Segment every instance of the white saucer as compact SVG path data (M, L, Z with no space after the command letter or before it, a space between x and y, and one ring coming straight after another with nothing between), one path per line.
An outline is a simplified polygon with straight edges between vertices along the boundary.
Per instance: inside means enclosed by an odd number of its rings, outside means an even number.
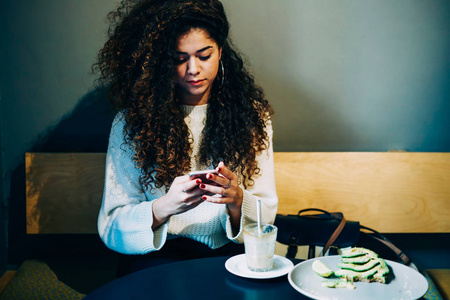
M276 278L285 275L290 272L294 265L289 259L276 255L274 255L273 267L272 270L264 272L258 272L252 271L247 267L245 254L241 254L232 257L227 260L225 264L226 269L231 273L238 276L247 278L260 279Z

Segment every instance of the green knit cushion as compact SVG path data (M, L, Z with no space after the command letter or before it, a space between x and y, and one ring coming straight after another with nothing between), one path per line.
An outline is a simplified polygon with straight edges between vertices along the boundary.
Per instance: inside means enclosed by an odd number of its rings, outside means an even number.
M10 281L3 292L0 296L0 300L8 300L13 299L22 300L62 299L66 300L77 299L81 299L85 296L59 281L54 272L50 269L46 263L34 260L28 260L21 265L14 276Z

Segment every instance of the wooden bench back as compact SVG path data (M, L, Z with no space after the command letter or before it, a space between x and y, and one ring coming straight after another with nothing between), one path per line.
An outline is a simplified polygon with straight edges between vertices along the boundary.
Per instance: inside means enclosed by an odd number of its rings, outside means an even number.
M26 153L26 166L27 234L69 233L97 233L97 218L101 203L104 183L105 153Z
M280 205L277 212L295 214L299 209L315 207L333 212L342 211L348 220L360 221L364 225L385 233L423 233L450 232L450 153L366 152L303 153L294 152L290 153L275 153L275 172L277 191Z
M450 232L450 153L410 153L336 152L330 153L276 152L274 157L276 183L279 200L278 212L285 214L296 214L298 210L311 207L343 212L347 219L360 221L364 225L386 233L425 233ZM54 233L97 233L96 223L103 192L105 153L26 153L27 193L27 234Z

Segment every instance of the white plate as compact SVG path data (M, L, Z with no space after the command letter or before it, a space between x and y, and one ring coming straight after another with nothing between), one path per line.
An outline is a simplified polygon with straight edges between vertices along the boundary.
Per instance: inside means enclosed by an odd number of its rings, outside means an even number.
M370 283L360 282L355 282L356 289L338 288L328 288L321 285L323 281L328 279L321 277L312 270L312 264L315 260L319 259L334 271L338 270L339 256L330 256L328 257L322 257L308 260L298 264L292 269L288 275L288 279L291 286L301 293L313 299L344 299L348 300L355 299L417 299L423 296L428 290L428 283L426 279L423 275L411 268L395 262L387 260L386 261L393 274L393 278L389 283L385 284L374 282Z
M241 254L232 257L227 260L225 264L226 269L231 273L238 276L248 278L259 279L263 279L274 278L282 276L289 273L294 266L292 262L288 259L277 255L274 255L273 267L272 270L264 272L259 272L251 271L247 266L246 261L245 254Z

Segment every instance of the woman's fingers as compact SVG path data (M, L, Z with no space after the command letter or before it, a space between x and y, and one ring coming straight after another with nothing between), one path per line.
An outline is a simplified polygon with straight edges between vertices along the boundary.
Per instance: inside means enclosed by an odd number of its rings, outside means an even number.
M213 195L218 194L224 196L225 192L225 188L223 186L219 186L204 184L203 183L199 185L199 188L204 191L208 192Z
M203 183L199 184L199 188L208 192L221 195L221 197L211 197L211 195L202 195L203 200L214 203L219 203L234 204L238 200L237 196L239 191L238 178L234 173L225 166L223 162L220 162L216 169L216 170L220 175L208 174L207 179L213 181L218 184L217 186Z
M190 180L186 182L181 185L182 189L182 192L189 194L190 193L197 188L200 183L201 183L201 179L197 179L199 178L191 180Z
M239 215L243 199L243 190L239 187L238 176L226 167L224 163L220 162L215 170L220 174L218 176L214 177L214 181L222 186L217 187L213 187L203 184L203 183L199 185L200 189L204 189L221 195L221 197L202 196L203 200L213 203L227 204L228 208L239 211Z
M183 201L183 205L189 208L191 208L195 207L199 204L205 200L202 199L202 195L197 195L187 198Z
M237 176L230 170L225 166L223 162L220 162L215 170L225 178L233 180L237 180ZM224 184L222 185L227 186L228 185L228 181Z
M239 192L238 177L221 162L220 162L216 169L218 175L210 173L206 175L206 179L212 181L211 183L205 183L199 178L189 179L189 176L185 176L179 177L179 181L177 182L179 195L181 202L182 210L185 211L194 208L204 201L233 205L240 199ZM221 197L213 196L215 195L221 195Z
M229 188L231 184L231 179L228 178L221 175L208 174L206 177L207 179L212 181L218 184L219 187L222 187Z

